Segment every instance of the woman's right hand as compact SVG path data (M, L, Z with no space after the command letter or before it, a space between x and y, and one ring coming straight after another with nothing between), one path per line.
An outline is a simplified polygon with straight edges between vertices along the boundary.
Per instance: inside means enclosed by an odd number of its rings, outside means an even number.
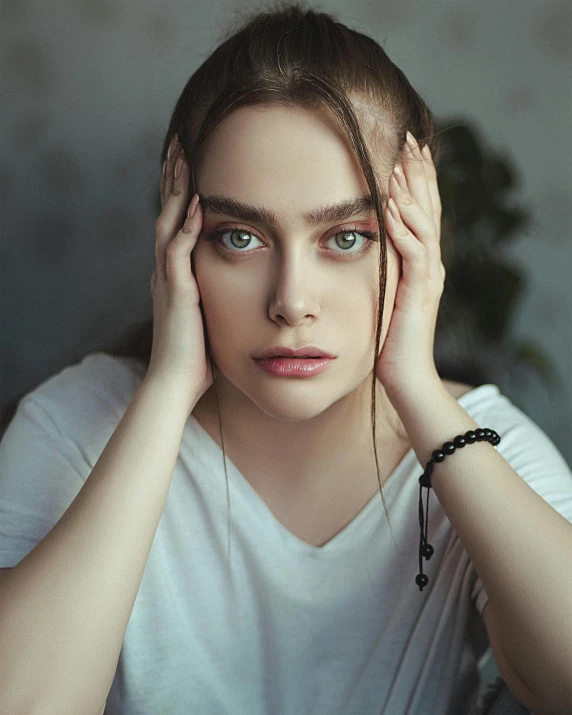
M188 191L189 168L175 137L170 146L170 156L165 162L162 173L161 188L162 211L156 222L156 240L155 247L156 267L150 280L154 306L152 351L146 379L162 381L178 387L189 399L191 409L213 383L213 374L206 357L203 323L200 305L200 294L192 269L190 257L202 229L203 213L196 194L189 205ZM187 210L195 210L193 217L188 217Z

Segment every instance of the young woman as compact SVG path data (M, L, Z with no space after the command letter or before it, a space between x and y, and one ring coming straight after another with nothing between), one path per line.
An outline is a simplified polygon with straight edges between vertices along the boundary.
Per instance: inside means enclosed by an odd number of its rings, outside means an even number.
M51 378L22 400L0 446L0 699L0 711L132 715L207 713L262 715L473 713L477 654L467 629L473 612L481 620L503 678L520 701L536 713L564 713L571 700L572 472L549 438L492 384L473 386L441 380L433 359L435 325L445 277L440 250L441 207L437 182L438 139L430 110L378 44L325 15L293 5L253 17L223 43L189 79L172 116L162 155L161 212L156 224L156 268L150 281L154 305L152 341L142 362L97 352Z

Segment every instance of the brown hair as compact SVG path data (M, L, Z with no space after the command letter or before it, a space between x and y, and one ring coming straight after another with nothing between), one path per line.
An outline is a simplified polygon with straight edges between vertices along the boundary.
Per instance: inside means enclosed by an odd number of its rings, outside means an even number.
M171 139L176 133L191 167L189 197L196 192L194 170L203 144L215 127L234 110L240 107L259 105L277 105L325 110L337 120L358 160L370 190L379 226L380 244L379 278L380 294L377 320L375 356L379 353L387 270L386 237L382 213L388 198L380 189L362 129L366 128L376 150L388 157L388 175L400 158L408 129L422 146L428 143L436 166L439 158L440 143L435 120L430 110L400 69L392 62L379 44L371 38L340 23L332 15L306 8L303 2L277 2L264 11L256 11L227 30L221 43L189 79L175 106L163 144L160 165L165 161ZM114 355L134 358L149 366L152 341L152 319L138 325L106 352ZM373 445L381 498L389 521L389 516L382 491L376 445L376 373L374 360L372 379L371 402ZM208 360L212 363L205 326L205 342ZM226 478L226 454L222 443ZM219 408L219 427L222 434Z

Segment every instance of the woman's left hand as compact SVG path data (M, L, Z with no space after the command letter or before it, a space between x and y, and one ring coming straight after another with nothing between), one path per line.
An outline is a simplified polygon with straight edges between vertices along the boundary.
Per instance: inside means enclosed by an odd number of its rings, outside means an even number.
M439 304L444 287L445 271L441 258L440 242L441 226L441 205L435 167L427 146L425 158L413 136L408 131L408 140L413 139L413 150L406 143L402 156L402 174L395 170L389 182L389 195L395 202L397 218L393 218L389 205L385 211L387 233L402 259L402 275L398 284L393 312L387 334L377 362L376 376L389 393L399 394L412 388L419 388L427 380L439 379L434 360L434 340Z

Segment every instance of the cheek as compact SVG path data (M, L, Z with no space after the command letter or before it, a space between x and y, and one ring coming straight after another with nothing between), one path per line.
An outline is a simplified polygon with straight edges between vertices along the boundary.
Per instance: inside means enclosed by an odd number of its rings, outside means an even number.
M207 245L199 241L192 252L191 257L193 272L199 292L201 302L206 310L209 314L218 312L221 294L228 294L229 290L225 278L221 274L220 268L217 264L215 258Z
M201 247L198 243L191 256L192 271L199 291L201 308L205 319L212 335L214 326L220 320L220 299L221 295L220 282L218 280L218 291L217 288L217 275L210 261L206 251L201 251Z
M228 348L229 344L236 344L248 325L252 324L252 313L255 303L250 286L232 280L219 269L205 249L204 255L198 254L196 258L195 277L200 296L200 301L203 317L211 345L215 349Z

